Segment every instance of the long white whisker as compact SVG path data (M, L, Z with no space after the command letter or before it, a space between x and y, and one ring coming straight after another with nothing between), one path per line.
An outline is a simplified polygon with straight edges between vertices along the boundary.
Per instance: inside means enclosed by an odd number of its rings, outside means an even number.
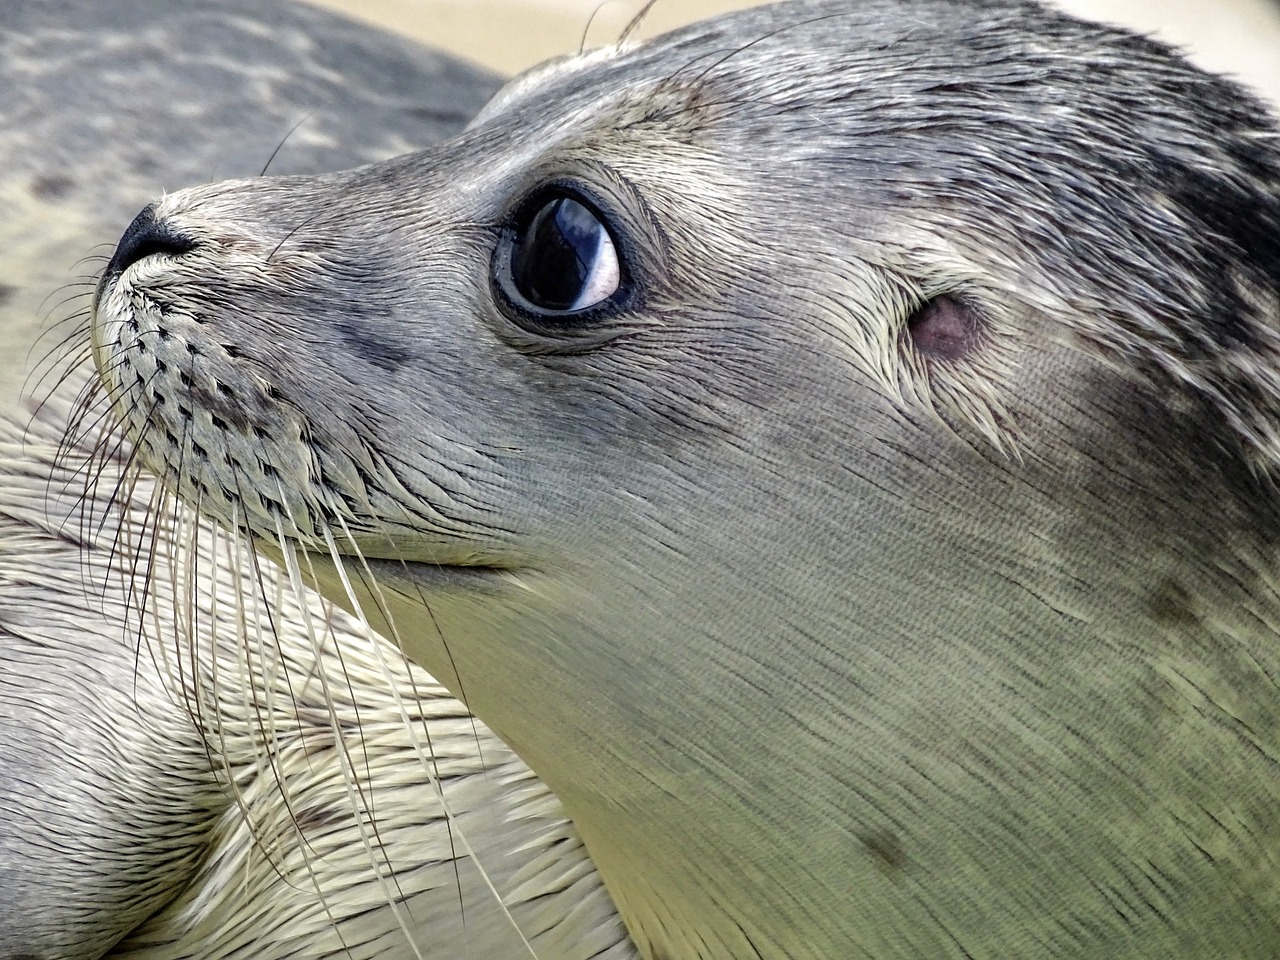
M356 784L356 771L346 747L345 735L336 710L336 701L326 671L321 669L316 672L327 705L336 749L344 757L343 780L349 803L355 813L361 839L378 881L382 887L388 904L400 927L409 935L410 929L402 915L402 906L386 876L393 871L384 849L380 857L361 812L371 813L366 798ZM318 664L323 656L323 646L312 617L309 605L303 601L307 593L293 543L285 535L282 523L276 518L276 535L286 574L295 595L299 600L299 609L304 631L311 641L313 653ZM418 960L426 959L410 934L410 944ZM315 571L308 571L313 579Z
M420 742L404 701L398 690L391 684L392 695L402 718L414 741L415 751L436 794L451 830L477 869L483 882L531 957L537 960L537 952L522 930L474 849L459 821L450 808L435 766L436 762L429 735L425 746ZM343 533L362 569L364 581L384 615L397 649L403 650L403 643L380 588L355 540L340 513L334 511ZM368 624L357 595L348 576L343 559L329 527L325 525L324 532L327 546L346 595L358 620L364 624ZM390 673L390 667L379 644L375 644L375 652L385 672Z

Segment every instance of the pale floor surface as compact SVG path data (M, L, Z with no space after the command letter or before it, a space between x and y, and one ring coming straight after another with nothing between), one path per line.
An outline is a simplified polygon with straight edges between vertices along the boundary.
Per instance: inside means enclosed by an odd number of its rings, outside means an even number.
M513 73L551 57L578 50L588 23L592 21L586 46L601 46L615 38L643 4L641 0L455 0L311 0L319 5L336 9L445 48L506 73ZM1056 5L1081 16L1127 25L1183 47L1205 67L1238 76L1280 104L1280 4L1273 0L1056 0ZM750 0L657 0L645 23L642 35L650 35L725 11L756 5Z

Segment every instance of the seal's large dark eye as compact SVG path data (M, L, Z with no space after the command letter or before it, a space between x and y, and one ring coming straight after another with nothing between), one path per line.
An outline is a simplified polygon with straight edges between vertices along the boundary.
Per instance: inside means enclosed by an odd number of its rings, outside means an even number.
M571 313L597 305L613 296L621 287L621 269L615 243L599 214L583 203L567 195L552 195L533 211L532 216L517 224L511 238L510 283L515 292L529 304L541 311Z

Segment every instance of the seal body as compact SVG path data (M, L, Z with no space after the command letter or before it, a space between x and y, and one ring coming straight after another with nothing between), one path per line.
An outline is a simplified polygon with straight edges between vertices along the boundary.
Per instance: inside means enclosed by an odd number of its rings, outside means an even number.
M255 540L396 642L460 696L553 788L578 826L641 952L648 958L1272 958L1280 948L1276 535L1280 169L1275 121L1250 96L1143 39L1013 2L797 0L712 21L643 46L564 61L516 81L458 138L425 152L335 175L211 184L167 196L135 220L105 273L97 300L93 348L108 394L143 458L192 504Z
M313 595L292 591L286 575L265 560L246 564L249 547L160 496L148 481L126 482L127 446L95 464L95 486L84 491L84 464L101 453L62 445L67 410L53 401L26 422L0 420L0 767L4 805L0 849L6 895L5 956L102 956L122 960L221 960L458 957L470 950L488 957L634 957L610 900L556 800L517 758L420 669L407 665L395 649Z

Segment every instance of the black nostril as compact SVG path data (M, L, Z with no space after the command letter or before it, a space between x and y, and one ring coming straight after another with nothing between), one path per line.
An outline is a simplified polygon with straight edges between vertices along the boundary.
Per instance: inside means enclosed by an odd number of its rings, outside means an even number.
M107 267L106 276L117 276L129 267L147 257L156 254L180 255L191 251L196 245L194 241L178 233L162 220L156 217L154 205L149 205L140 212L125 231Z

